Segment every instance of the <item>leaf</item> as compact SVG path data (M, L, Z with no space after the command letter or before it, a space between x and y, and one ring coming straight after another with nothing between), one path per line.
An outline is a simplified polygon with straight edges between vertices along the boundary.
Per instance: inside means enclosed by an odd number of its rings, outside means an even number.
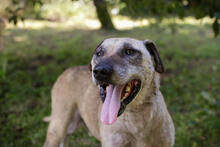
M16 5L19 3L18 0L12 0L12 2L15 6Z
M202 90L201 95L205 100L211 104L212 104L216 101L212 98L214 97L211 97L210 93L206 92L207 91L203 91Z
M176 3L176 11L180 19L183 19L185 15L185 12L183 8L180 3Z
M167 5L166 9L169 14L173 13L175 8L175 4L173 3L171 3Z
M214 33L215 37L217 37L219 33L219 28L218 19L216 18L212 26L213 28Z
M5 10L7 12L11 14L13 13L12 9L10 7L6 7Z
M14 15L8 18L9 23L14 20Z
M203 11L204 7L202 6L201 6L194 8L193 11L194 14L196 19L200 19L206 16L206 14L204 10Z
M23 23L25 19L25 18L26 17L22 17L20 18Z
M219 19L220 19L220 12L217 12L216 14L216 18Z
M18 24L17 23L17 16L13 21L14 25Z
M210 18L213 18L214 16L214 11L211 7L209 10L209 14Z

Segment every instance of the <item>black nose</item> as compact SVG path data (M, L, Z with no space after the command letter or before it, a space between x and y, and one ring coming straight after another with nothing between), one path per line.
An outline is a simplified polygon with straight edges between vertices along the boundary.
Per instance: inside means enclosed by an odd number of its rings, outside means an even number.
M113 69L111 65L105 64L100 64L102 65L97 65L94 69L93 71L94 75L94 77L98 80L105 82L109 82L108 81L110 78L113 72Z

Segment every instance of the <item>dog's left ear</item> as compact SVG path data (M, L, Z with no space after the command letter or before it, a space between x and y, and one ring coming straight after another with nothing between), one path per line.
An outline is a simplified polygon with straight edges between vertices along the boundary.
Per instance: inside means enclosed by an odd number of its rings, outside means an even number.
M156 45L152 42L154 41L148 40L144 40L144 43L147 49L152 56L153 56L155 64L155 70L159 73L163 73L164 71L163 63L162 62L160 58L159 53L157 50Z

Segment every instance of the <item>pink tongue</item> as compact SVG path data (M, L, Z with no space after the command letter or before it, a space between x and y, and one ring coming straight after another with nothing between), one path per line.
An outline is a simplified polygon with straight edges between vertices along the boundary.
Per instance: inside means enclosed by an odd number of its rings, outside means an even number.
M118 112L120 108L120 105L121 93L123 89L123 86L117 86L109 85L107 88L107 92L106 97L104 103L102 107L101 116L101 121L105 124L107 125L112 124L116 121Z

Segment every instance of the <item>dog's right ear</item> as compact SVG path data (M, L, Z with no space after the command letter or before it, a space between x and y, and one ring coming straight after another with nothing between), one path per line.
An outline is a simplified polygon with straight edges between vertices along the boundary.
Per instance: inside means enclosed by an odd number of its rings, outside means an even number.
M96 49L100 47L100 46L103 42L105 40L101 41L98 45L94 50L92 54L92 57L96 51ZM92 71L92 66L90 61L90 64L88 66L90 71Z
M164 67L159 55L159 51L158 53L156 46L153 42L154 41L148 40L144 40L144 43L147 49L151 55L152 56L153 56L155 64L155 70L159 73L163 73L164 71Z
M90 72L91 70L92 72L92 67L91 62L88 66Z

